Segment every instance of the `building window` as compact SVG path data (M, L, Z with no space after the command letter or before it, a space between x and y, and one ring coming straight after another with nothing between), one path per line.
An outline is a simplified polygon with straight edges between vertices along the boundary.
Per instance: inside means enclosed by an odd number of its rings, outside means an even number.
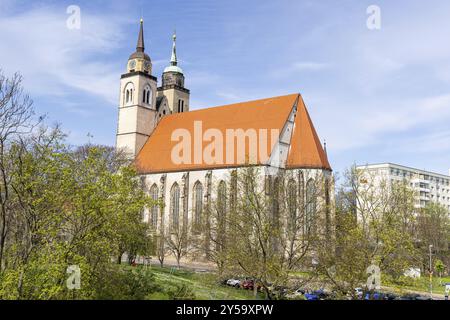
M235 212L236 211L237 203L237 188L237 170L233 170L231 174L231 178L230 195L230 207L231 211Z
M196 226L199 227L201 224L202 217L203 201L203 187L201 183L197 181L194 186L194 221Z
M152 91L150 86L148 85L145 86L143 93L143 103L145 104L149 104L150 106L152 99Z
M224 181L220 181L218 188L218 193L217 197L218 201L218 216L220 220L223 220L225 218L226 212L226 184Z
M218 217L217 215L218 222L217 220L218 228L217 226L218 232L216 246L216 250L222 250L225 245L225 237L224 237L226 230L226 209L227 205L226 194L226 184L224 181L220 181L217 192L217 211Z
M273 221L274 227L278 227L279 219L279 212L280 188L279 178L277 176L274 180L273 185L273 200L272 198L273 205L272 203L273 209Z
M177 113L178 111L179 113L184 111L184 100L180 99L178 101Z
M310 233L313 229L314 227L314 223L316 212L316 188L314 179L309 179L306 186L306 216L305 223L306 233Z
M297 217L297 188L295 180L291 179L290 179L288 183L288 204L289 220L288 224L291 228L292 231L295 232L297 223L296 221Z
M171 189L171 198L170 204L171 224L172 230L173 232L178 230L179 228L179 215L180 193L180 189L177 183L174 183Z
M304 199L305 195L304 191L305 185L304 179L304 175L302 171L300 171L299 174L299 205L301 212L304 212Z
M155 202L151 208L150 217L150 224L155 228L157 227L158 215L158 204L156 203ZM150 191L150 195L152 199L154 202L158 201L158 188L155 183L151 188Z
M125 88L124 93L125 97L124 98L125 101L124 102L125 105L129 105L133 103L133 95L134 87L132 83L128 83Z

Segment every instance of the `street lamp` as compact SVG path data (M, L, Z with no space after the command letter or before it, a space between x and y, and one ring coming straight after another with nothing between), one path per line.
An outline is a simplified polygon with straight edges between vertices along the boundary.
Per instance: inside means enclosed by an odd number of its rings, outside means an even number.
M433 245L430 244L429 247L429 268L430 276L429 274L430 288L430 297L432 300L432 251Z

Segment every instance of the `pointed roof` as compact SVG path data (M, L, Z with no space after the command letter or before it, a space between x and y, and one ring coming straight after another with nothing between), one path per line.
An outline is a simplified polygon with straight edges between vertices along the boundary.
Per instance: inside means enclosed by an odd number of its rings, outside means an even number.
M286 165L287 168L322 168L332 170L325 151L322 146L307 109L301 96L300 96L297 112L295 120L294 129L291 140L291 146Z
M136 46L136 50L129 58L129 60L137 58L142 59L149 61L151 60L149 56L145 52L144 38L143 23L143 19L141 19L140 22L140 27L137 44Z
M170 72L175 72L183 74L183 72L181 68L177 66L176 46L176 33L174 30L174 33L172 37L173 41L172 48L172 52L170 61L170 65L164 69L163 73Z
M135 163L140 173L154 173L239 167L244 165L237 160L237 143L234 143L234 161L227 163L226 159L227 149L226 133L227 129L240 129L244 131L254 128L259 136L262 128L267 130L267 155L259 151L257 156L256 163L262 165L267 164L276 142L271 140L270 129L276 129L281 133L296 103L297 103L297 112L286 167L291 168L314 168L331 170L330 166L302 100L300 94L291 94L283 96L269 98L192 111L167 115L161 120L137 156ZM185 164L177 164L172 161L172 152L175 146L179 144L179 140L172 141L172 134L177 130L184 130L190 134L192 144L194 144L195 134L194 123L200 120L203 134L209 129L215 129L221 131L224 141L222 153L224 161L218 164L211 164L202 159L200 163L195 163L194 150L191 150L191 163ZM210 142L201 142L203 151ZM245 155L250 154L248 143L246 143ZM278 135L274 138L278 140Z
M171 61L171 65L175 66L177 65L176 48L176 33L175 31L172 37L173 38L172 53L170 63Z
M136 48L136 52L144 52L145 50L144 42L143 27L143 20L141 17L140 24L140 32L139 30L138 40Z

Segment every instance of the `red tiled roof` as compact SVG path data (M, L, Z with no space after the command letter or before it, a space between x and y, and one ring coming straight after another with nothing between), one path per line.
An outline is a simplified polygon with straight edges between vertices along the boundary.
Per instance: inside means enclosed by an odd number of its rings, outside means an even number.
M296 168L316 168L331 169L325 154L303 102L300 94L292 94L284 96L275 97L192 111L183 113L177 113L165 116L159 123L139 153L136 158L136 165L140 173L154 173L234 167L243 165L236 160L237 143L234 143L235 159L230 163L225 162L210 164L204 162L194 163L194 150L191 151L192 164L176 164L171 159L172 149L180 142L171 140L172 133L177 129L187 129L194 141L194 121L201 121L203 134L208 129L218 129L222 134L225 140L227 129L255 129L258 133L258 129L267 129L268 133L272 129L277 129L281 133L282 129L288 118L294 104L299 99L297 114L287 163L287 167ZM259 151L256 163L261 164L266 164L268 159L261 156ZM268 150L269 158L276 141L270 141L269 133ZM223 153L224 161L226 156L226 144L224 140ZM245 154L249 155L249 147L247 142ZM210 142L201 142L204 149Z

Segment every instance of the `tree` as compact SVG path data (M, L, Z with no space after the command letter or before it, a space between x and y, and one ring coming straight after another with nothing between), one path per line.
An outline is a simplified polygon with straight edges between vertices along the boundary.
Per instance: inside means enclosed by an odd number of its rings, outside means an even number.
M120 160L114 158L112 148L91 145L72 150L63 144L63 138L58 129L49 131L43 129L29 139L13 144L8 155L14 160L10 186L14 201L8 216L13 217L9 229L9 236L6 242L5 268L1 274L0 297L21 299L82 298L91 298L95 296L99 279L105 279L104 273L110 270L111 258L118 255L123 248L135 254L145 251L148 238L147 226L142 219L143 208L151 204L150 198L144 193L133 167L119 165ZM69 292L65 286L66 270L69 265L77 265L81 270L83 282L82 288L75 293Z
M135 169L127 158L110 147L90 145L74 148L66 143L64 134L58 125L51 129L40 124L43 118L35 119L31 100L23 93L20 76L16 74L9 80L0 71L0 299L59 299L92 298L101 296L101 289L110 272L115 272L111 260L126 251L132 256L140 254L146 255L153 245L149 226L143 222L142 211L154 203L143 190ZM66 285L68 267L74 265L81 270L82 285L80 290L70 291ZM118 276L126 281L127 277Z
M449 254L450 244L450 218L449 211L443 206L436 203L431 203L419 212L416 224L416 244L421 252L422 262L423 268L426 269L428 265L428 255L429 245L433 245L434 255L448 265L450 262Z
M352 168L346 172L345 179L338 193L338 202L336 206L336 254L330 251L325 244L319 246L319 266L317 271L320 276L325 277L335 290L343 294L348 293L355 295L354 288L366 285L369 275L367 272L369 267L373 265L379 268L384 276L388 276L398 279L408 267L416 261L417 253L414 244L412 230L414 223L414 195L405 183L391 183L387 181L378 181L372 176Z
M11 184L12 159L7 155L12 144L22 136L29 134L38 124L41 119L34 119L35 114L32 105L33 103L27 94L24 94L22 84L22 76L16 73L11 78L7 78L0 69L0 271L5 269L4 253L10 226L13 220L12 213L13 202L12 197Z
M440 284L442 284L442 275L445 270L445 266L443 262L441 260L437 259L434 266L439 275L440 280Z
M320 175L312 176L309 184L310 190L308 197L304 196L303 189L299 197L298 179L293 172L280 171L276 176L266 175L258 167L250 166L234 171L227 180L217 183L217 196L213 199L209 218L204 224L204 231L209 240L208 257L224 272L241 275L252 279L263 287L268 297L274 298L270 286L287 285L290 273L308 264L308 259L312 258L312 245L317 237L325 234L325 228L319 226L325 226L326 214L324 187L324 177ZM308 227L303 223L308 213ZM220 190L228 186L226 193Z
M191 245L192 241L191 240L192 232L191 234L192 227L189 225L184 225L180 224L178 225L172 225L170 228L169 233L163 237L166 245L165 249L161 248L160 256L161 258L164 251L165 250L169 251L175 258L177 262L177 267L180 268L181 259L189 255L190 252L192 252L193 248Z

